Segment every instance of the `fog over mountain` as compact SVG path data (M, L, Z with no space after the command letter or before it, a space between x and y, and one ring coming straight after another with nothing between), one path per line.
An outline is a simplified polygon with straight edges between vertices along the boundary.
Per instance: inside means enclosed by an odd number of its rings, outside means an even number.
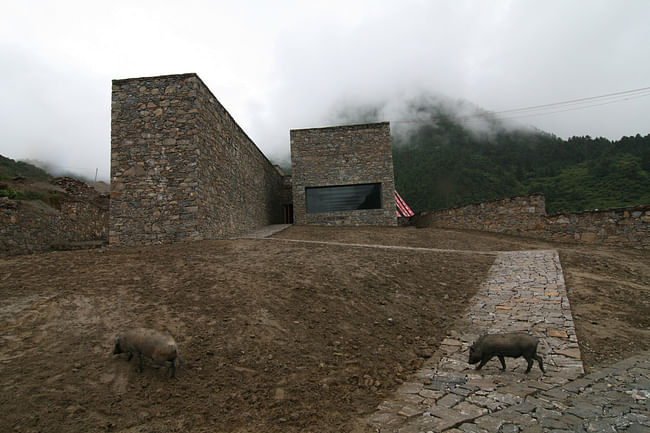
M0 16L0 140L0 154L16 159L37 159L83 175L108 180L110 167L110 104L112 79L196 72L257 145L273 161L289 159L289 129L332 125L348 107L383 107L379 119L393 121L397 132L401 121L417 120L418 113L403 106L406 102L433 95L461 111L473 111L472 105L564 138L583 135L602 136L615 140L625 135L650 133L650 46L643 41L650 40L650 3L644 0L572 0L416 1L391 2L363 0L243 2L149 0L108 2L24 0L4 7ZM618 97L596 99L582 106L560 105L554 110L529 112L508 110L612 94ZM486 130L479 117L469 117L473 130Z

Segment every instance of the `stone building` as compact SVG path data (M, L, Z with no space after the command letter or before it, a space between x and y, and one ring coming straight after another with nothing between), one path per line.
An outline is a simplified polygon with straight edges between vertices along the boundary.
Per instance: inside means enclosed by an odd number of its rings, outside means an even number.
M112 90L111 146L111 193L109 241L113 245L132 245L164 243L186 240L223 238L269 224L282 222L282 203L279 198L283 189L283 177L235 121L196 74L188 74L114 80Z
M397 225L391 143L389 122L368 124L294 130L290 131L291 146L293 202L295 222L299 224L340 225Z
M397 225L389 123L291 130L292 177L284 176L279 168L272 165L196 74L186 74L114 80L112 88L111 143L111 181L109 231L109 243L114 246L168 243L185 240L222 239L270 224L295 222L301 224L372 225Z

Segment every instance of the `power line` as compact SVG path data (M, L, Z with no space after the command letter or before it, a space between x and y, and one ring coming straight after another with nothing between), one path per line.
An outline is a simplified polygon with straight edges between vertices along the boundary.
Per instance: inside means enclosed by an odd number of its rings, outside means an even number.
M632 96L616 100L608 101L575 107L562 109L557 109L552 111L533 113L520 113L522 114L514 113L513 115L499 116L507 119L513 119L546 115L577 110L594 107L612 104L629 100L639 99L645 97L650 96L650 92L645 94L634 96ZM496 114L493 111L492 114Z
M491 114L501 118L512 119L547 115L570 111L578 110L616 103L650 96L650 87L644 87L635 89L595 96L581 98L558 102L526 107L496 111L486 111L479 113L457 116L458 119L468 119L476 117L480 117L486 114ZM392 121L394 123L425 123L429 121L428 119L404 119Z
M603 99L609 99L613 98L617 99L626 100L628 96L633 96L640 93L642 96L646 96L650 95L650 87L645 87L636 89L612 93L596 96L588 97L553 103L521 108L496 111L490 111L491 114L497 114L497 115L515 112L524 111L536 110L550 108L560 106L578 104Z

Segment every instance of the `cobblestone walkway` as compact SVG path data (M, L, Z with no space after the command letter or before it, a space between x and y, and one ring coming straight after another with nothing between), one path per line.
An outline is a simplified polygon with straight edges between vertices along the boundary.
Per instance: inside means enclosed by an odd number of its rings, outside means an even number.
M527 397L522 403L477 419L472 423L465 423L456 428L446 431L450 433L483 432L525 432L529 433L548 432L627 432L631 433L650 432L650 351L627 359L612 366L587 375L559 387L552 388Z
M442 343L441 348L408 383L402 384L392 399L380 404L377 411L361 422L382 433L453 432L487 432L650 431L648 402L650 398L649 356L638 356L608 369L579 378L584 372L558 254L555 250L499 253L468 314ZM544 359L546 373L542 374L536 363L529 374L525 374L526 361L522 358L506 358L507 370L503 373L496 357L478 371L467 363L469 347L481 333L525 331L540 337L538 352Z

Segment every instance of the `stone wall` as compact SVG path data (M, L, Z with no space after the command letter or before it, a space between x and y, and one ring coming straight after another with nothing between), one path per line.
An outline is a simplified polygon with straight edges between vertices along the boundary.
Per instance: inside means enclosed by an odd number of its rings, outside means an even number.
M430 227L477 230L510 234L555 241L589 243L594 243L641 248L650 248L650 205L604 210L598 210L552 215L547 215L545 211L545 199L543 195L530 195L422 213L413 219L417 227Z
M290 131L291 143L294 219L296 224L339 225L397 225L394 192L394 179L389 122L371 124L292 130ZM381 209L358 210L341 212L307 213L305 188L315 187L362 184L381 183Z
M71 248L73 243L93 243L101 245L108 242L108 214L109 200L107 196L99 194L85 183L68 178L53 179L52 183L58 187L56 198L49 205L39 200L21 201L0 198L0 255L10 255L34 253L63 248Z
M114 80L112 95L110 244L115 245L133 245L223 238L272 223L282 222L282 207L277 199L282 189L282 177L195 73L165 76Z
M545 238L561 241L576 241L584 243L594 243L650 249L650 205L603 210L586 211L578 213L567 213L549 216L545 217L545 225L543 233Z

